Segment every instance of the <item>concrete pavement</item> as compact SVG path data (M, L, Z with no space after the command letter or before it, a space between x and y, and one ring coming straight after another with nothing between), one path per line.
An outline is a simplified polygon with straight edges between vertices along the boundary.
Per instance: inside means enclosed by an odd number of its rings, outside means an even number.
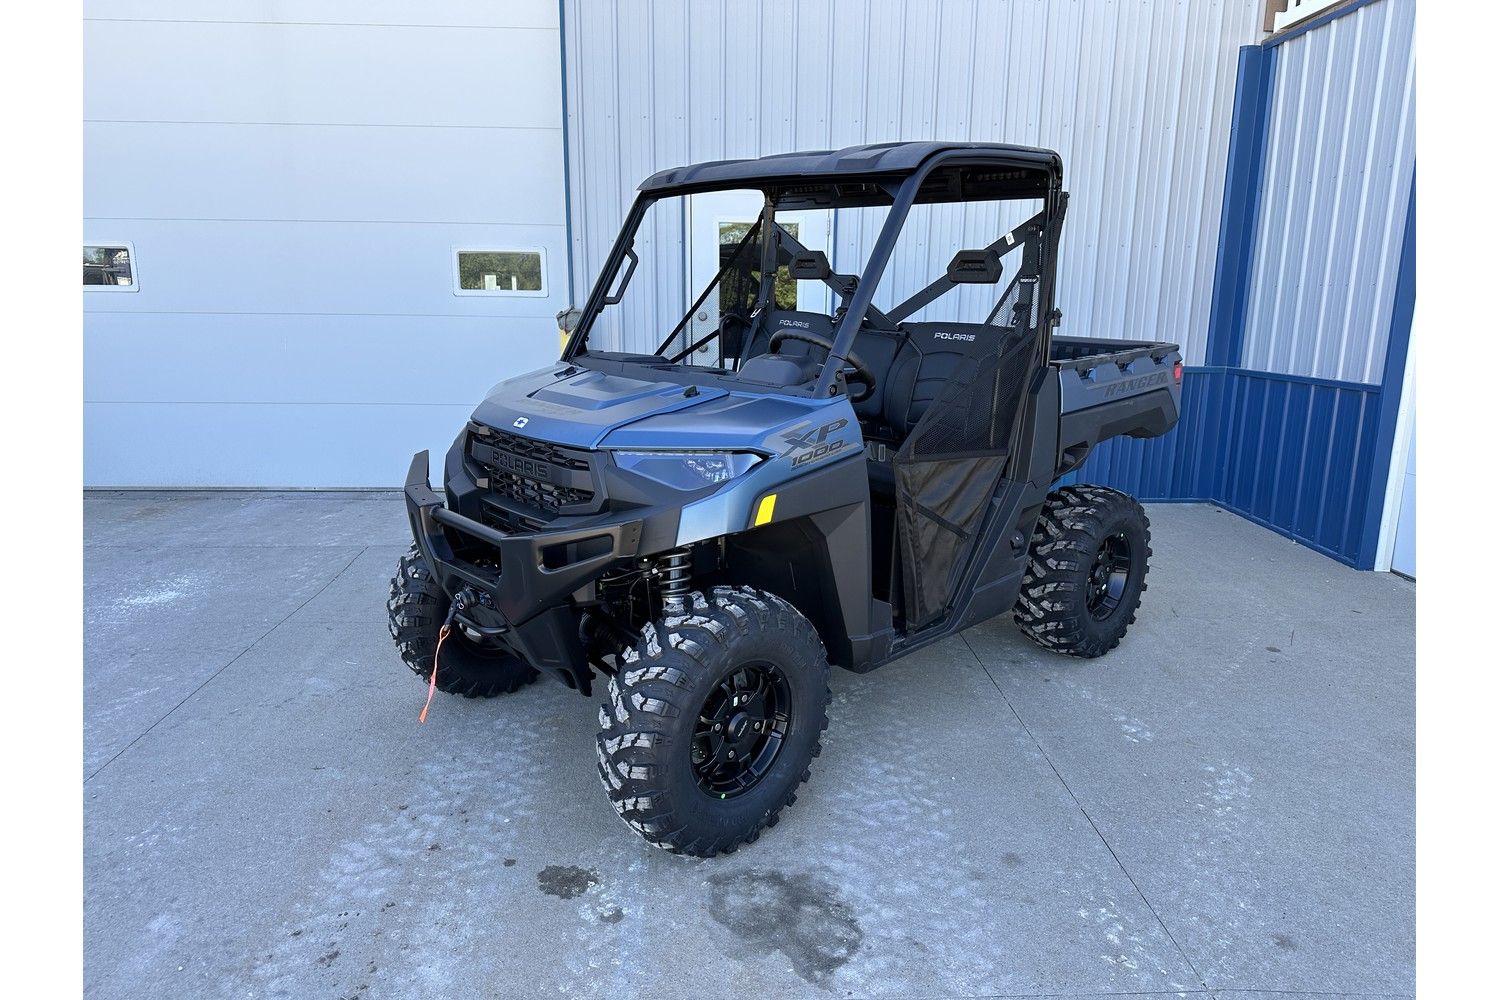
M488 702L439 697L425 726L415 722L425 691L394 655L382 602L407 529L397 495L365 493L102 493L85 498L85 986L88 997L772 997L1411 996L1414 988L1414 585L1395 577L1354 571L1210 506L1151 506L1155 555L1139 623L1108 658L1077 662L1042 652L999 618L864 677L836 671L825 751L797 803L759 843L721 860L680 859L647 847L615 817L594 774L594 703L551 683Z

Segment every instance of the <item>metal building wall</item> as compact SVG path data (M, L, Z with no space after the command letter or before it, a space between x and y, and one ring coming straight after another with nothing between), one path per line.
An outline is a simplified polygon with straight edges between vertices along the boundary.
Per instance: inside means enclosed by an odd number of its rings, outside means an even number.
M447 447L480 397L495 380L555 361L558 345L554 315L567 301L559 12L555 0L422 2L418 0L217 0L89 0L85 7L84 242L133 241L139 290L121 295L84 290L85 482L92 486L390 486L399 483L414 450ZM460 297L453 293L453 247L542 247L546 252L547 297Z
M1237 48L1259 37L1259 0L1212 0L1190 3L1059 3L1042 0L927 0L749 0L640 3L632 0L563 0L575 299L582 300L640 180L656 170L685 162L906 139L946 138L1013 142L1055 148L1063 154L1072 199L1061 252L1059 290L1064 334L1178 340L1190 364L1201 364L1205 355ZM952 253L961 215L935 212L920 251L892 262L892 280L937 273ZM636 330L661 330L686 307L680 269L662 268L657 297L627 319ZM874 232L841 224L835 263L866 253ZM681 254L683 220L666 216L651 235L657 253Z
M1262 198L1241 363L1250 369L1369 384L1381 379L1415 155L1414 0L1378 0L1277 47L1274 87L1267 133Z
M1347 563L1368 569L1374 564L1415 295L1415 232L1412 28L1415 0L1356 0L1241 53L1214 303L1208 331L1208 367L1190 370L1184 382L1183 413L1179 428L1157 440L1105 442L1074 477L1116 486L1147 499L1208 499Z

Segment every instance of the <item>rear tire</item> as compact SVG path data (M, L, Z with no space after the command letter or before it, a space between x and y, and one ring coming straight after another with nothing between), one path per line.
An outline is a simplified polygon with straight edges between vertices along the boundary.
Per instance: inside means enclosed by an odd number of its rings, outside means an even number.
M781 810L795 801L797 788L810 776L810 761L821 752L820 737L827 724L829 665L815 627L788 602L765 591L717 586L709 595L691 594L691 610L645 626L639 645L624 652L600 713L599 772L609 798L624 822L650 843L671 852L706 857L731 852L777 822Z
M405 663L425 682L430 682L441 628L448 615L451 601L434 579L416 545L400 558L390 589L387 605L390 632ZM472 641L455 628L443 643L436 687L440 691L472 698L489 697L513 692L536 680L539 672L509 652Z
M1061 488L1048 495L1031 543L1028 565L1014 612L1016 621L1030 638L1048 650L1079 657L1098 657L1116 647L1132 624L1144 589L1150 551L1149 521L1140 503L1126 494L1100 486L1082 485Z

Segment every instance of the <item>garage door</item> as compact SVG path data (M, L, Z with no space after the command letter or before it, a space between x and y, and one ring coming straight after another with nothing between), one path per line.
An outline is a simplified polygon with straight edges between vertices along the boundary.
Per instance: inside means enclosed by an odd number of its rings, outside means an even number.
M495 381L555 360L559 344L553 316L568 304L557 4L550 2L509 3L445 13L419 1L303 15L232 0L191 18L163 19L147 4L90 4L85 30L85 483L94 486L368 486L398 484L413 450L446 447L476 402ZM129 247L132 284L103 283L120 247Z

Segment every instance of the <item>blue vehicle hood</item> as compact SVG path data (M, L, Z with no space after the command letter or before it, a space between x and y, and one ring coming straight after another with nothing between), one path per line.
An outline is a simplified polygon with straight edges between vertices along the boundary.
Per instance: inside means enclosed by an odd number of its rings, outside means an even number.
M685 396L685 386L674 383L642 380L590 370L554 366L498 383L474 412L473 419L494 428L561 445L582 448L660 448L758 450L780 455L789 445L779 435L789 427L805 425L836 401L766 393L731 393L719 387L699 386L695 396Z
M474 411L473 419L488 426L561 445L590 449L598 447L605 435L645 417L687 409L728 395L723 389L700 387L697 396L685 396L685 386L664 382L641 380L589 370L569 369L553 366L498 383Z

